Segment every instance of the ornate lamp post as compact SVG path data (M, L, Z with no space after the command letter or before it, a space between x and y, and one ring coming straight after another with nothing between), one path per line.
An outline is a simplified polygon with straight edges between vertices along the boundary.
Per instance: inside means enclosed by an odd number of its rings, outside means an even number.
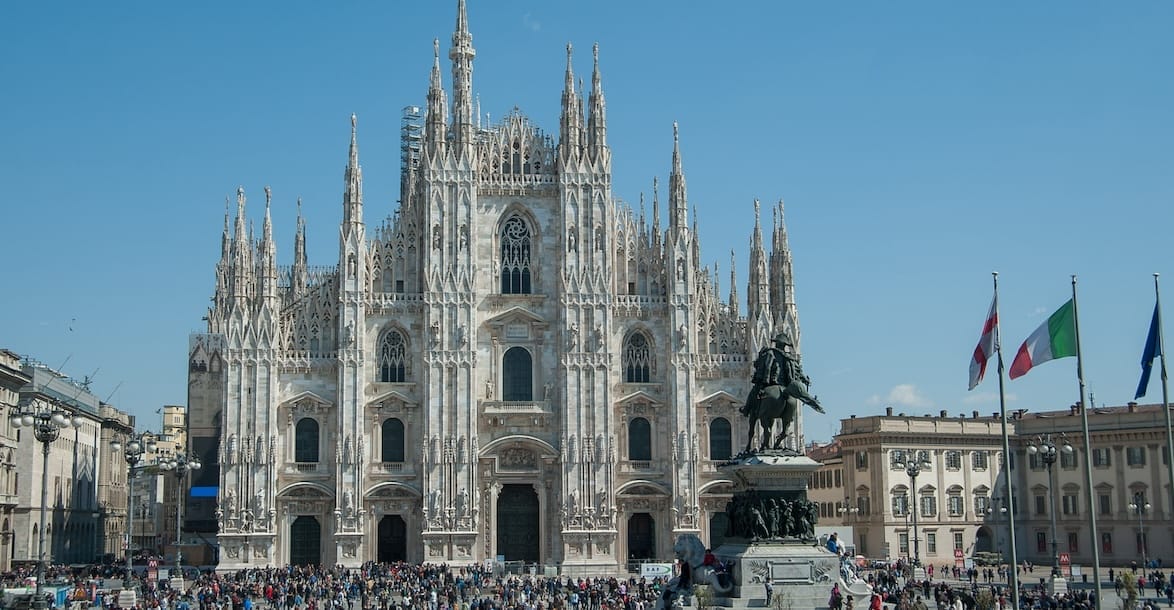
M179 454L166 456L159 460L159 466L162 470L173 472L176 478L176 536L175 540L176 552L176 573L182 579L182 554L180 545L181 541L181 515L184 477L190 472L201 469L202 465L197 456Z
M852 516L860 512L860 507L850 504L850 497L845 497L842 505L836 511L843 516L845 526L851 521Z
M154 436L151 432L147 431L131 437L124 446L117 440L111 443L112 449L116 451L122 450L124 458L128 466L128 477L127 482L128 492L127 515L127 526L126 589L134 576L133 568L133 514L134 508L133 483L136 472L135 468L141 460L145 452L155 452L157 447Z
M1036 441L1025 448L1030 455L1039 455L1045 464L1048 472L1049 488L1048 487L1051 536L1051 546L1053 563L1052 570L1053 580L1061 577L1057 544L1057 533L1055 503L1055 488L1053 467L1058 458L1059 450L1067 454L1072 454L1074 450L1062 434L1059 439L1063 444L1058 448L1050 433L1041 436L1037 436Z
M1151 504L1145 501L1144 493L1136 492L1133 497L1133 502L1128 505L1129 509L1137 513L1139 532L1139 537L1141 552L1143 559L1143 574L1148 570L1147 544L1143 520L1145 513L1151 508Z
M904 467L911 481L911 491L913 522L913 533L914 567L920 566L919 532L918 525L918 498L916 483L916 479L922 471L929 468L930 464L928 457L924 456L915 449L902 452L897 464Z
M51 444L59 438L62 429L80 426L82 419L56 404L43 398L34 398L20 404L17 411L11 415L10 420L14 427L31 427L37 441L42 442L42 471L40 509L40 525L38 537L38 557L36 583L33 607L41 609L49 607L47 601L43 596L43 586L45 566L45 554L44 550L49 456Z

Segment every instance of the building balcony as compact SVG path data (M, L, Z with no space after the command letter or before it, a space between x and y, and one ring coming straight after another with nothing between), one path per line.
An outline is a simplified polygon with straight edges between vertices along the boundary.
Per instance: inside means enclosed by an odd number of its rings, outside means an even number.
M663 468L661 462L657 461L633 460L623 460L618 463L618 469L620 474L627 474L638 475L644 477L658 476L662 474Z
M18 503L18 498L16 494L0 494L0 508L15 508Z
M321 462L287 462L285 466L285 474L309 476L325 476L330 474L331 469L329 464Z
M378 477L382 476L391 478L408 477L415 477L415 471L414 464L410 462L373 462L368 467L368 474Z

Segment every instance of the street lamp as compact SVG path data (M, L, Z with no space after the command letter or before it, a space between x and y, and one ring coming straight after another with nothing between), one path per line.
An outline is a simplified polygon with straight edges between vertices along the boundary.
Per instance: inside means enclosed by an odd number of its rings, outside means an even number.
M1133 497L1133 502L1128 505L1129 509L1135 511L1138 517L1139 535L1140 544L1143 561L1143 566L1144 570L1148 570L1147 544L1144 527L1143 517L1147 511L1151 508L1151 504L1145 501L1145 495L1141 492L1136 492Z
M843 516L845 526L849 523L852 515L854 515L860 512L859 507L850 504L850 497L845 497L842 505L837 510L838 513Z
M199 469L203 466L196 455L173 454L163 457L159 462L159 468L165 471L172 471L176 477L176 537L175 541L176 553L176 572L182 580L181 547L181 513L183 494L183 478L191 472Z
M1061 577L1057 545L1057 533L1055 503L1055 488L1053 467L1061 450L1066 454L1072 454L1074 450L1062 433L1059 440L1064 444L1058 449L1050 433L1041 436L1037 436L1036 441L1025 448L1030 455L1039 455L1047 467L1049 486L1048 486L1052 557L1053 561L1052 572L1053 579Z
M117 440L112 442L111 446L114 451L122 450L124 458L128 466L128 477L127 482L128 492L127 515L127 529L126 588L130 589L130 583L134 574L133 567L133 515L134 507L133 484L135 473L135 467L141 460L144 453L149 452L155 452L157 448L154 435L147 431L130 437L125 446Z
M900 453L896 464L905 468L906 474L911 478L911 497L913 501L912 511L913 517L913 527L914 567L920 566L919 532L918 523L918 499L916 480L922 470L927 470L931 464L927 455L915 450L908 450Z
M38 537L38 553L37 574L33 607L41 609L49 607L43 596L43 586L45 566L44 546L45 540L46 514L49 452L51 444L60 437L61 430L71 426L76 428L81 425L82 419L54 403L42 398L34 398L20 404L17 411L11 415L10 420L13 427L31 427L36 440L42 443L42 484L40 504L40 527Z

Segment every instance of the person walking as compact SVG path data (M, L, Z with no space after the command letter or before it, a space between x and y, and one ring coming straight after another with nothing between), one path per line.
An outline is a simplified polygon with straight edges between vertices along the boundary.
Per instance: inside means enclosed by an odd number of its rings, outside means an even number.
M772 584L768 578L764 584L766 599L765 605L770 608L773 596L773 588Z

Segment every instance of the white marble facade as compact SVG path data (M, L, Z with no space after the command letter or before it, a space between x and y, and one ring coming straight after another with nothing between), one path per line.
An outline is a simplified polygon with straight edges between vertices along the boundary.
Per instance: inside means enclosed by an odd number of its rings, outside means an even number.
M674 125L667 207L653 184L651 220L613 195L598 47L586 100L577 90L569 45L558 138L546 135L518 110L487 126L474 118L472 85L473 49L465 3L459 0L451 49L451 103L442 83L439 46L416 138L406 139L402 203L397 209L364 205L354 118L344 190L339 255L329 268L310 268L305 257L305 223L299 219L291 267L278 267L267 190L261 239L250 241L243 190L237 194L235 219L227 215L207 333L192 338L193 379L215 372L219 431L219 494L216 512L221 568L313 561L351 566L370 560L473 562L493 557L563 565L563 571L616 569L632 558L669 557L675 534L692 531L711 543L710 522L724 507L731 489L715 465L745 444L745 423L736 411L747 391L753 353L783 326L800 336L781 201L775 208L771 245L765 245L756 202L744 304L731 271L728 295L718 295L717 268L702 266L696 223L690 224L678 133ZM371 228L364 219L373 212L387 218ZM194 421L210 405L192 405ZM802 447L799 424L791 442Z

